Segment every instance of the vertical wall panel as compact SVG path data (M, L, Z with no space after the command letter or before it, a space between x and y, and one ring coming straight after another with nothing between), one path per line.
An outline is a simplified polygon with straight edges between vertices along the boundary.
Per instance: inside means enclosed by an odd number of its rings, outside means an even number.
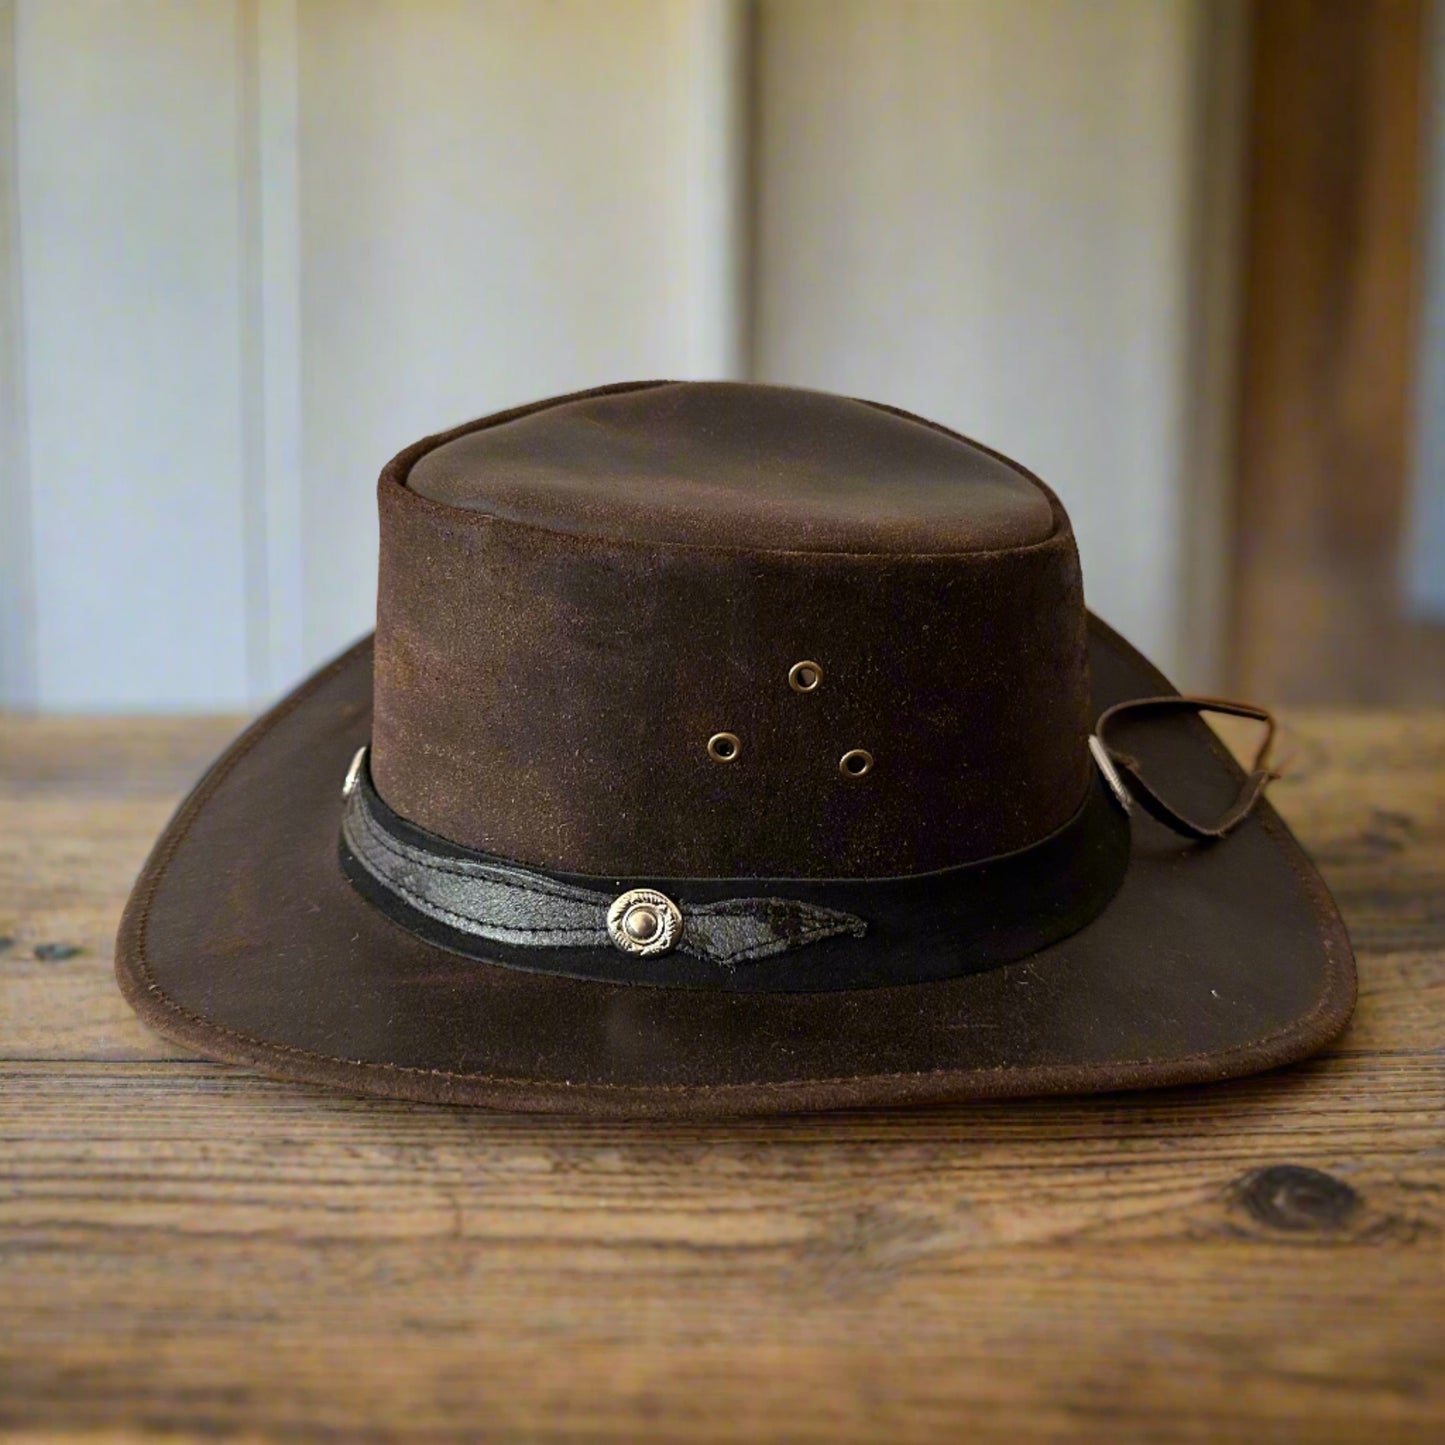
M1180 657L1180 509L1188 278L1195 7L1138 0L952 0L949 4L899 5L886 0L764 0L759 15L756 371L764 378L880 398L942 420L1008 451L1040 472L1065 498L1079 534L1090 602L1167 664Z
M686 364L686 321L676 311L678 171L687 129L670 82L674 31L665 0L618 3L376 3L365 6L318 0L301 10L301 129L305 506L307 648L313 658L334 649L369 625L374 595L374 480L384 460L420 434L534 396L624 378L666 374Z
M670 41L668 60L676 134L672 147L674 233L670 305L681 328L681 357L672 374L682 378L736 378L746 375L748 310L746 261L751 211L747 169L749 127L751 27L748 0L671 0L667 7Z
M0 24L15 12L14 144L5 146L5 355L0 390L6 412L0 696L60 708L237 706L266 699L370 624L375 586L374 475L388 455L421 432L525 397L630 375L731 375L740 367L744 23L742 0L628 0L624 3L425 0L346 4L333 0L78 0L62 5L6 0Z
M867 0L549 0L66 0L0 0L0 31L14 12L12 145L0 124L4 449L0 462L0 699L74 708L235 706L263 700L371 624L375 577L374 477L386 457L421 433L531 396L630 376L743 374L874 395L941 417L1018 453L1063 490L1077 519L1092 601L1170 661L1182 617L1178 573L1186 465L1190 224L1197 0L1168 8L1137 0L955 0L929 5Z
M244 445L248 594L248 663L254 697L264 698L283 689L304 673L304 577L300 275L299 73L297 0L241 0L243 80L242 114L243 314L242 320Z
M39 702L50 707L233 707L248 700L241 460L237 11L224 0L20 0L16 28L18 181Z
M0 0L0 707L31 707L37 699L28 434L24 345L24 294L19 249L17 109L16 105L15 0Z

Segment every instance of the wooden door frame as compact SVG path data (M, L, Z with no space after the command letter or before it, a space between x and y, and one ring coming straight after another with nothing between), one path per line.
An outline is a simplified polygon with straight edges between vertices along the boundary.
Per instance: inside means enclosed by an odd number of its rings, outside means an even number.
M1404 614L1401 561L1412 457L1426 165L1427 0L1254 0L1234 522L1228 685L1268 701L1382 703L1445 698L1445 630L1409 622Z

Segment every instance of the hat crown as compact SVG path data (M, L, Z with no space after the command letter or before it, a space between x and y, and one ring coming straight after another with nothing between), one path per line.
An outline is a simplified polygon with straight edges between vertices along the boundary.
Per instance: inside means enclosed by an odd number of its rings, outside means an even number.
M940 427L875 404L781 388L725 383L644 383L542 402L409 447L383 471L372 771L380 794L400 816L452 842L540 868L611 877L880 877L949 867L1027 847L1064 824L1081 804L1089 775L1086 616L1073 533L1058 499L1024 469Z
M557 402L459 436L422 454L406 476L409 490L447 505L488 514L500 520L633 543L786 551L905 554L955 553L1023 546L1046 541L1057 523L1051 496L1011 462L928 423L867 402L783 387L711 382L650 385Z

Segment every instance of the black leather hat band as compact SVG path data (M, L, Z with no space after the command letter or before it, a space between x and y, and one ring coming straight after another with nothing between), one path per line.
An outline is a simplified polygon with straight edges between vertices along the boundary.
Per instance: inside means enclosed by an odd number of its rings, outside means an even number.
M866 923L852 914L790 900L746 897L698 904L688 908L685 924L669 898L653 889L599 891L481 855L442 857L432 847L404 838L383 820L386 813L363 765L349 794L341 833L354 861L412 910L487 944L551 948L613 948L645 957L676 950L711 964L733 967L760 960L843 933L866 934ZM622 919L640 915L630 934ZM615 906L631 902L630 913Z
M616 983L748 991L819 992L923 982L989 969L1036 952L1086 925L1104 908L1122 880L1129 854L1129 823L1100 779L1092 778L1081 807L1063 827L1029 849L930 874L863 880L769 879L625 879L550 873L463 848L417 828L394 813L376 793L362 755L351 773L340 839L341 868L360 893L401 927L432 942L488 963Z

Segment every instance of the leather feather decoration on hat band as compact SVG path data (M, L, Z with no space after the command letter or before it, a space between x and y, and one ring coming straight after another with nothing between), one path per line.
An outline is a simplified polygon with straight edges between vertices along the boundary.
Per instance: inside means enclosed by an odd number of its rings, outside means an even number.
M840 934L863 937L867 924L853 914L786 899L741 897L690 907L684 925L675 903L656 890L634 889L620 895L579 886L510 864L479 857L446 857L397 835L382 821L379 803L360 753L343 818L342 836L354 859L379 883L417 912L485 942L527 946L598 948L614 946L625 952L651 957L673 949L713 964L732 967L767 958Z
M1081 806L1064 826L1030 848L963 866L923 874L869 879L616 879L548 872L465 848L422 830L393 812L376 791L362 748L347 775L340 842L342 870L361 894L396 923L426 940L489 963L609 982L756 992L820 992L904 984L985 971L1029 954L1078 930L1100 913L1122 881L1129 855L1129 823L1101 778L1092 778Z

